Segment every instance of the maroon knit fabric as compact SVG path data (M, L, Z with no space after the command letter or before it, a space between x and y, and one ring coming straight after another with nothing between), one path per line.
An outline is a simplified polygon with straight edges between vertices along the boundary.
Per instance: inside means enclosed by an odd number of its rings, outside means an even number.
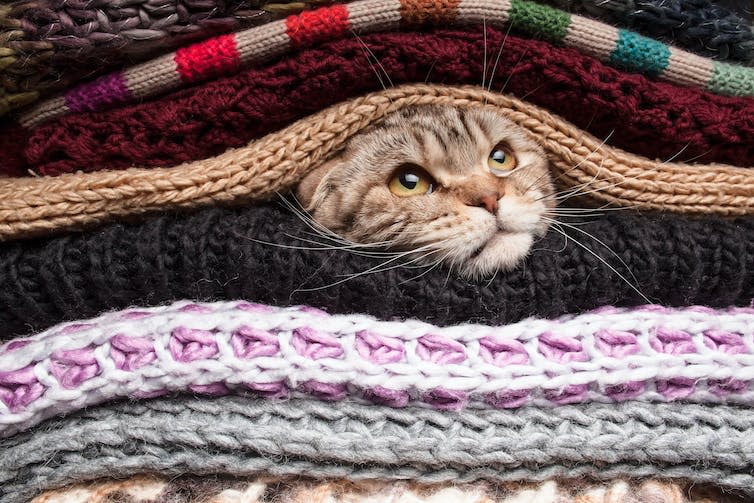
M16 174L31 168L39 174L52 175L79 170L113 169L134 166L169 166L214 155L230 147L236 147L334 103L382 87L376 73L381 67L371 64L360 41L348 37L291 55L282 61L167 95L157 100L112 111L69 116L42 125L28 133L25 141L13 141L13 146L21 149L25 164L13 160L13 149L0 153L0 166L7 172L13 167ZM520 38L510 35L497 63L491 90L505 91L544 107L601 138L609 137L608 143L645 156L666 159L679 154L677 160L715 161L748 167L754 157L754 99L719 96L615 70L575 50L555 47L545 42ZM484 39L481 27L429 33L382 33L362 37L390 78L381 77L385 85L425 81L449 84L482 84ZM506 33L488 28L487 39L488 79Z

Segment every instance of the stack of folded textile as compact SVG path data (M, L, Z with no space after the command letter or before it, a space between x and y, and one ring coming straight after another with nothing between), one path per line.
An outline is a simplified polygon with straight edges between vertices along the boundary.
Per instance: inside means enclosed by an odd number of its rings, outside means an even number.
M535 2L520 0L370 0L273 4L247 0L19 0L0 6L0 326L0 503L55 502L521 502L554 503L747 502L754 498L754 89L754 38L747 20L706 0ZM336 247L311 246L308 224L275 200L340 149L352 137L389 114L416 103L494 108L540 140L562 189L589 187L580 203L612 210L546 234L519 267L478 282L439 269L381 268L382 260Z

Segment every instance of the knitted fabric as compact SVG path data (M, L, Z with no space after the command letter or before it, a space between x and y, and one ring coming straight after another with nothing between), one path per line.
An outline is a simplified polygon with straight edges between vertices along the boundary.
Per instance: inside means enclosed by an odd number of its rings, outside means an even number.
M135 305L158 305L176 299L212 300L241 298L276 305L306 304L327 309L330 313L352 313L356 310L385 319L417 318L439 325L469 322L500 325L531 316L551 317L593 309L605 304L638 305L647 302L591 253L572 242L581 241L633 282L619 257L636 278L635 283L652 302L675 306L702 304L718 307L749 305L754 294L754 219L697 219L616 212L578 226L613 249L617 257L576 229L565 228L570 240L553 231L535 244L527 260L512 272L500 273L491 281L467 282L438 269L397 268L367 275L364 271L380 269L382 262L340 250L318 249L309 242L311 229L285 209L265 206L234 210L208 209L189 216L161 216L136 225L112 225L95 232L48 240L8 244L0 248L0 339L45 328L59 322L97 315L103 311Z
M401 23L445 26L449 24L488 23L493 26L509 23L520 31L556 43L573 47L610 64L655 76L683 85L705 89L722 94L742 96L754 96L754 69L709 60L624 30L549 7L524 0L462 0L444 3L407 0L362 0L351 4L327 7L231 35L226 35L184 48L177 52L79 86L58 97L38 105L22 116L21 123L28 127L71 112L93 111L143 99L182 86L237 72L240 66L266 61L291 49L350 35L352 31L362 33L396 29ZM218 44L226 47L217 58L212 57Z
M223 203L246 203L269 199L291 188L309 170L314 169L342 147L350 137L390 114L405 107L426 104L493 108L530 133L544 148L558 182L567 187L589 187L590 198L603 203L636 208L688 213L710 213L724 215L746 215L754 213L754 179L749 169L720 165L695 166L679 163L653 161L615 149L541 109L511 97L472 87L461 88L415 85L388 90L352 100L325 110L251 143L246 147L228 151L215 157L171 168L136 169L120 172L83 173L52 178L20 178L0 180L0 240L41 235L130 215Z
M201 85L159 100L101 113L82 113L46 123L28 132L6 128L0 136L0 172L21 177L30 169L45 176L67 172L174 165L215 155L230 147L237 147L345 99L381 89L380 81L375 75L375 59L394 84L429 80L449 84L479 84L484 74L491 90L507 92L552 111L611 145L651 158L721 162L747 167L754 156L754 100L724 97L651 80L615 70L572 49L558 48L544 42L522 39L494 29L471 28L466 31L387 33L361 37L373 55L373 59L358 40L349 38L297 53L278 63ZM504 50L496 55L505 40ZM482 69L486 58L489 68Z
M754 35L750 22L724 6L708 0L550 0L549 2L564 8L581 12L619 24L654 38L678 45L695 53L710 56L716 59L728 59L751 63L754 58Z
M402 482L352 482L341 480L322 482L298 479L195 477L187 476L169 479L155 476L137 476L119 481L107 480L75 485L60 489L48 491L33 499L31 503L110 503L114 500L124 503L279 503L521 503L664 503L723 503L722 494L698 494L699 488L688 488L676 483L653 481L638 483L619 481L603 484L582 484L547 482L539 485L503 484L445 484L425 485Z
M49 417L119 398L145 398L183 391L212 396L247 391L272 398L305 395L335 402L350 397L397 408L417 403L440 410L460 410L467 407L515 408L534 404L546 407L578 403L623 401L721 403L754 405L754 307L717 311L706 308L668 309L653 305L626 311L607 307L596 312L553 320L532 319L505 326L460 325L442 328L416 321L384 322L360 315L332 316L308 307L277 308L243 302L200 304L185 302L152 310L133 309L58 326L29 339L7 342L0 350L0 437L14 434Z
M754 455L754 413L752 409L727 406L708 407L691 404L649 404L637 402L507 410L482 409L450 413L415 407L400 409L349 402L328 403L308 400L273 401L226 397L215 399L161 399L89 409L4 440L0 444L2 503L21 503L42 490L71 482L148 472L166 475L201 474L248 476L262 473L274 476L299 475L356 480L410 480L421 483L467 483L485 479L493 482L544 481L555 478L613 480L620 477L658 477L716 484L728 490L740 489L752 493L751 459Z
M302 10L306 5L328 3L323 1L292 2L288 0L271 3L265 0L213 0L200 2L188 0L141 0L122 2L111 0L16 0L0 7L0 116L18 106L32 102L42 93L63 89L73 83L119 65L130 64L152 58L161 52L215 35L269 22L284 15Z

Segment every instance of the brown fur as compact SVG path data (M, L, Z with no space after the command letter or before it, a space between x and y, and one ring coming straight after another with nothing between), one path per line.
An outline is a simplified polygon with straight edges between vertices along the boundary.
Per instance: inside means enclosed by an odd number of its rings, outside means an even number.
M447 106L417 106L394 113L366 132L354 136L343 151L303 179L295 194L317 223L348 240L357 243L386 243L389 249L401 251L416 250L417 259L427 264L440 261L467 276L480 277L515 266L526 256L536 236L544 234L548 227L541 217L554 205L554 188L543 149L519 127L491 109L465 109ZM398 197L389 190L388 184L397 169L407 163L419 165L436 181L435 191L425 195ZM487 163L491 150L503 141L517 160L517 166L507 178L492 175ZM497 209L489 203L497 198Z

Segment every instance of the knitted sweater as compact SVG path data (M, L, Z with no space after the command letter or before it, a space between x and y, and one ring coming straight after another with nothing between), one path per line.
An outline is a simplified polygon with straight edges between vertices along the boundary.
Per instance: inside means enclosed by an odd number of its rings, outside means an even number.
M308 227L288 211L276 206L234 209L206 209L190 215L158 216L137 224L113 224L98 231L50 239L7 244L0 248L0 334L6 338L45 328L60 321L76 319L135 304L156 305L175 299L245 299L279 305L304 304L325 308L332 313L350 313L356 310L383 318L417 318L441 325L463 322L508 323L533 315L550 317L611 304L630 306L646 302L635 290L590 253L553 231L537 244L528 259L514 271L498 274L492 281L470 282L447 275L447 271L399 268L376 274L359 275L343 282L344 275L359 273L379 265L379 261L336 250L322 251L281 248L273 244L312 246L294 237L307 237ZM635 275L635 283L649 300L672 306L703 304L711 306L748 305L754 296L754 220L747 218L732 220L661 215L637 215L627 212L614 212L579 227L607 244ZM610 252L577 230L566 230L572 238L584 243L634 283L633 277Z
M219 34L266 23L283 15L298 12L312 2L280 0L271 5L265 0L214 0L198 2L187 0L132 0L125 2L110 0L14 0L0 4L0 117L10 110L34 101L40 96L124 64L130 64L152 58L162 52Z
M136 476L123 480L107 480L96 483L81 483L44 493L32 503L54 502L76 498L86 498L86 503L108 503L115 499L122 503L236 503L387 503L401 502L422 503L655 503L724 503L722 494L702 490L697 486L651 480L640 483L620 480L607 483L580 484L573 481L562 483L551 481L540 484L422 484L403 482L330 480L325 482L302 478L291 480L263 477L241 478L183 476L168 478L164 476Z
M65 94L34 107L21 117L21 123L28 127L68 113L103 109L147 98L166 91L238 71L242 66L269 60L290 50L350 35L353 31L361 33L392 30L403 24L442 26L449 24L487 23L498 26L509 23L522 32L560 44L573 47L616 66L657 77L686 86L695 87L726 95L754 96L754 69L709 60L624 30L526 0L459 0L455 2L419 2L412 0L361 0L350 4L327 7L231 35L220 36L120 72L108 75L70 90Z
M723 5L709 0L552 0L548 2L578 12L583 12L621 25L658 39L673 43L699 54L709 55L716 59L730 59L750 63L754 58L754 36L751 23Z
M241 72L237 76L222 78L148 102L99 113L81 113L48 122L30 130L6 128L0 136L0 174L23 176L30 170L43 175L138 166L170 166L215 155L230 147L237 147L325 107L360 94L381 89L380 79L375 76L375 57L393 84L426 81L453 84L479 84L484 73L491 89L508 92L546 108L610 144L652 158L722 162L747 167L754 156L754 100L718 96L649 79L616 70L572 49L554 47L546 42L525 39L488 27L485 35L479 26L463 31L388 33L362 36L374 57L365 51L359 40L345 39L295 53L274 64ZM488 68L483 70L486 51Z
M565 480L567 486L577 488L587 479L610 481L619 478L661 477L698 487L705 483L719 483L727 493L737 489L749 492L739 503L751 501L752 476L749 468L754 446L754 413L748 408L720 405L713 407L679 403L653 404L638 402L522 408L511 410L487 408L452 413L417 407L398 409L376 405L296 399L283 401L255 400L248 397L197 398L181 397L91 408L0 441L2 503L23 503L43 489L109 476L122 478L147 471L168 476L191 474L222 476L304 476L328 479L339 477L351 480L400 480L461 485L484 479L493 483ZM676 503L682 500L671 493L638 491L629 499L597 499L596 503L638 503L634 497L655 495L645 503ZM531 493L524 493L515 503L536 503ZM559 499L545 499L543 503L564 503Z

